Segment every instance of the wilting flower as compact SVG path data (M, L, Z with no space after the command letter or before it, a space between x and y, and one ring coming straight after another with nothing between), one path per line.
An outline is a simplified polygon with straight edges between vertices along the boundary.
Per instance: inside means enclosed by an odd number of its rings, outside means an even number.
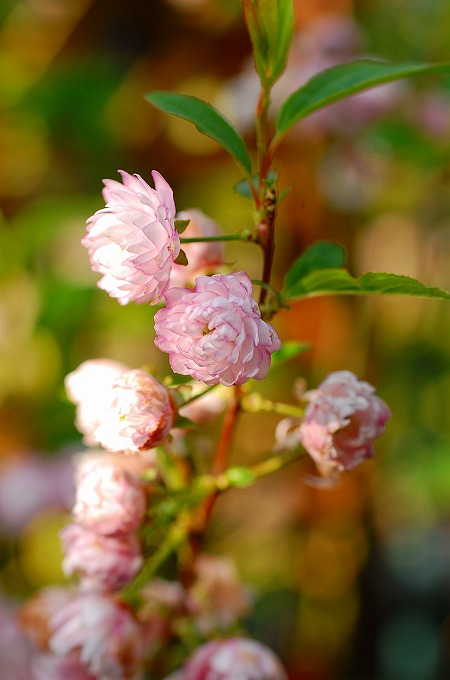
M85 590L98 590L113 591L118 590L130 582L142 567L143 561L139 542L136 536L132 534L113 536L104 536L88 529L78 524L70 524L63 529L60 534L65 555L62 566L66 575L78 574L80 578L80 589Z
M151 188L139 175L131 175L123 171L119 171L122 176L123 184L114 180L104 179L103 196L107 205L87 220L87 233L81 243L88 249L93 271L103 274L97 285L124 305L131 301L154 304L159 300L168 286L173 262L179 254L180 246L179 237L174 225L175 209L172 189L158 172L152 171L155 189Z
M217 241L210 242L198 242L182 244L188 260L188 265L173 264L170 282L170 287L182 287L191 284L200 275L209 273L224 263L224 249L223 242ZM208 237L219 236L221 232L217 223L198 209L189 209L178 213L176 218L180 220L189 220L189 224L183 233L183 237Z
M218 629L225 630L230 627L249 612L250 602L248 595L239 578L234 562L230 559L222 557L207 555L201 555L196 561L194 567L196 578L188 593L187 608L202 635L206 635Z
M75 370L67 375L65 379L65 386L67 394L70 400L77 405L76 420L77 429L84 435L84 442L91 446L97 443L94 433L98 426L103 413L109 409L111 398L111 388L117 378L128 370L128 366L119 362L107 359L86 360Z
M235 678L241 680L287 680L287 676L278 658L270 649L258 642L250 639L236 637L225 640L209 642L196 650L179 672L172 676L169 680L228 680Z
M79 655L79 659L98 680L129 680L134 678L143 658L144 648L141 628L128 607L112 598L99 593L81 593L58 611L51 620L52 634L50 641L50 649L58 656L67 656L75 652Z
M155 316L156 344L159 349L168 353L171 366L175 373L188 375L209 385L220 383L225 385L242 384L250 378L261 379L265 377L270 366L271 353L280 348L281 344L273 327L262 319L257 303L252 299L252 284L247 275L242 271L228 275L203 276L198 278L193 291L181 288L170 289L165 295L167 308L159 310Z
M105 535L131 532L137 529L143 521L145 515L147 502L146 494L140 481L129 474L121 467L109 464L103 465L99 464L85 469L78 482L76 496L76 500L73 510L74 517L77 522L94 531Z
M374 394L375 388L366 382L358 380L356 376L349 371L338 371L330 374L316 389L305 393L304 398L307 402L304 418L298 432L300 442L312 457L323 474L329 474L335 471L350 470L374 454L373 440L383 433L391 411L385 402Z
M173 424L174 416L174 406L168 390L155 378L143 370L130 370L120 376L114 383L111 390L109 406L101 415L99 424L94 434L96 441L110 451L120 451L137 452L144 449L153 448L164 440Z

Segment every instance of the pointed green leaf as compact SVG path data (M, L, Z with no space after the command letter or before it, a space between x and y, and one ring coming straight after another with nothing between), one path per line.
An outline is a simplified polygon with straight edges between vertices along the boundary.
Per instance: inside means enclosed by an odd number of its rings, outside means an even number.
M318 241L307 248L304 252L293 264L286 275L284 283L284 293L288 292L291 288L295 288L298 281L313 271L321 269L333 269L342 267L346 260L345 248L335 243L324 241Z
M188 260L185 252L181 249L177 257L174 261L174 263L179 265L186 266L188 265Z
M293 0L242 0L243 12L252 44L256 70L264 86L272 86L284 71L294 31L294 13Z
M385 273L366 273L355 279L346 269L320 269L307 274L288 289L281 290L283 301L288 302L305 297L334 294L347 295L388 294L397 294L440 299L450 299L450 293L435 287L427 286L412 278L401 275Z
M182 234L186 229L190 222L190 219L182 220L176 219L175 218L174 223L175 228L178 233L178 234Z
M277 134L282 135L292 126L310 114L332 103L366 89L396 80L416 76L437 73L450 73L450 63L424 64L407 63L403 64L391 64L368 60L362 60L336 66L318 74L289 96L280 109L277 116L276 125Z
M237 161L247 174L251 174L251 161L248 151L242 138L230 122L215 108L210 104L198 98L192 96L166 91L155 91L145 95L147 100L162 111L177 116L194 124L198 131L213 139L219 144Z

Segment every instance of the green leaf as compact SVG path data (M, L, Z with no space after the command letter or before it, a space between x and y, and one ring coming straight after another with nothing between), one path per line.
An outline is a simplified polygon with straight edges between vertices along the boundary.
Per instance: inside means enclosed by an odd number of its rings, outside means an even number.
M278 136L282 135L291 127L302 119L314 112L332 103L366 89L400 79L428 74L450 72L450 64L446 63L428 64L416 64L412 63L394 64L368 60L362 60L336 66L326 70L313 77L304 85L290 95L280 108L276 121L276 130Z
M284 283L284 289L285 293L296 286L297 282L313 271L321 269L330 269L339 268L343 266L346 260L345 248L335 243L324 241L318 241L307 248L304 252L293 264L286 275Z
M355 279L346 269L322 269L311 272L296 282L296 284L287 289L282 290L283 301L287 302L306 297L335 294L348 295L381 294L397 294L440 299L450 299L450 293L435 287L427 286L412 278L401 275L385 273L366 273Z
M272 86L284 71L294 31L294 13L293 0L242 0L244 15L252 44L256 70L264 86Z
M194 124L198 131L213 139L225 149L238 163L245 170L247 174L251 174L251 161L248 151L242 138L233 126L218 110L208 103L198 98L192 96L166 91L154 91L145 95L147 100L162 111L177 116Z
M186 229L190 222L190 219L182 220L176 219L175 218L174 223L175 228L178 233L178 234L182 234Z
M188 265L188 259L185 252L181 249L177 257L174 261L174 263L179 265L186 266Z
M308 343L304 343L295 341L285 341L280 349L273 353L271 357L271 369L279 366L289 361L304 352L310 349L312 347Z

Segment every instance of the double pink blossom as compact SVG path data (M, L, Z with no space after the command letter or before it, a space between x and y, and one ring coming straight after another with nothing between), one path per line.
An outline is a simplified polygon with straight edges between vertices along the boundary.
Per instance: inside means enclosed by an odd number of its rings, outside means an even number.
M374 394L375 388L367 382L361 381L350 371L339 371L330 374L316 389L305 393L304 398L307 402L304 418L298 430L299 440L314 460L322 473L327 474L337 471L350 470L374 454L373 440L384 432L386 423L390 416L390 411L386 403Z
M89 251L92 269L103 275L97 285L124 305L132 301L154 304L159 300L168 286L173 262L179 254L180 246L179 237L174 225L175 209L172 189L158 172L152 171L155 189L151 188L139 175L131 175L123 171L119 171L122 176L123 184L114 180L105 179L103 193L106 206L88 219L87 233L81 242Z
M142 629L127 606L107 595L89 592L79 594L59 610L51 619L52 634L50 638L50 649L56 656L65 657L75 653L83 665L98 680L130 680L135 678L143 659L144 649Z
M80 586L81 590L102 591L116 591L129 583L136 575L143 565L143 560L139 542L135 534L125 534L114 536L106 536L86 528L79 524L69 524L60 533L64 551L63 570L67 577L76 573L80 579Z
M73 510L74 519L87 528L98 533L107 535L133 532L139 527L145 517L147 498L143 485L134 477L117 465L107 464L98 464L86 468L81 475L77 485L76 500Z
M203 554L196 561L194 566L195 580L187 594L187 609L201 634L205 636L217 630L227 630L250 611L250 599L240 579L234 562L228 558Z
M287 680L287 676L279 660L271 650L259 642L249 639L236 637L224 640L210 642L198 648L188 660L182 669L165 680L226 680L237 678L241 680Z
M78 368L67 376L65 382L67 394L71 400L77 404L76 425L84 435L85 442L91 445L98 444L113 452L123 451L135 453L155 447L164 440L173 424L175 412L174 405L169 392L158 380L143 370L131 369L121 363L103 359L84 361Z
M111 398L111 389L116 379L128 370L128 366L116 361L102 358L98 359L87 360L66 376L65 381L65 389L70 400L77 405L76 418L76 427L84 435L83 439L87 445L92 446L98 443L95 434L104 413L109 410Z
M109 407L103 412L98 426L94 434L97 442L110 451L126 451L135 453L141 450L153 448L162 442L167 436L173 424L175 411L168 389L158 382L158 380L143 370L129 370L116 379L111 389Z
M166 308L158 311L155 316L156 346L169 354L170 365L176 374L188 375L209 385L221 383L225 385L243 384L250 378L261 379L265 377L270 367L271 353L280 348L281 344L274 328L262 319L257 303L252 299L252 284L247 275L243 271L227 275L204 276L197 278L194 291L181 288L172 288L165 294Z

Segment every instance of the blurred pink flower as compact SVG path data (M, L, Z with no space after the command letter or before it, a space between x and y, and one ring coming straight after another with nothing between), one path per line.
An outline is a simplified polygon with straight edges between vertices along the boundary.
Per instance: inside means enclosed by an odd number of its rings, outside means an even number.
M31 644L21 629L20 622L17 618L17 611L15 606L3 597L0 592L0 678L7 680L30 680L30 659L33 649Z
M205 636L212 632L228 629L249 612L250 606L250 600L237 572L234 562L228 558L203 554L199 556L194 567L196 578L188 592L187 603L187 609L194 618L195 623L201 634Z
M130 582L142 567L143 561L139 542L135 534L129 534L117 536L105 536L97 533L78 524L70 524L63 529L60 534L65 555L62 564L64 573L68 576L76 573L80 578L80 588L84 590L113 591L118 590Z
M174 417L174 404L166 387L160 384L158 380L143 370L129 370L116 379L111 389L109 407L101 413L99 425L94 434L96 441L110 451L118 451L139 452L140 450L154 448L166 438L173 423Z
M252 296L252 283L244 271L227 275L220 274L209 277L204 276L197 278L194 291L181 288L170 289L165 295L167 308L159 310L155 316L156 346L169 354L170 365L177 374L188 375L209 385L220 383L224 385L243 384L250 378L261 379L265 377L270 366L271 353L280 348L281 344L273 327L261 319L260 311Z
M51 634L50 625L50 621L55 613L71 600L74 594L73 590L65 587L59 587L55 586L45 588L34 594L20 609L18 613L18 621L22 629L26 635L33 643L36 648L42 650L48 650L49 640Z
M173 262L179 254L180 242L174 225L175 209L172 189L158 172L152 171L155 189L151 188L139 175L131 175L123 171L119 171L122 176L123 184L114 180L104 179L103 196L107 205L87 220L87 232L81 243L88 249L92 268L103 275L97 285L124 305L132 301L154 304L159 300L168 286Z
M170 680L230 680L235 678L241 680L287 680L287 676L279 660L271 650L259 642L250 639L234 637L226 640L210 642L198 648L188 660L180 672L170 676Z
M194 283L195 278L201 275L210 273L224 262L224 249L223 242L200 242L183 244L183 249L188 257L188 266L173 264L169 287L183 287ZM189 225L181 236L190 238L195 237L206 237L219 236L221 232L217 223L198 209L189 209L178 213L176 218L180 220L190 220Z
M33 657L31 664L31 680L98 680L99 676L90 673L79 659L77 653L73 653L67 656L61 657L51 654L38 654Z
M97 680L129 680L135 677L143 658L144 648L141 628L128 607L112 598L99 593L81 593L58 611L51 620L52 632L50 647L54 654L64 657L74 652L78 653L81 661Z
M128 370L128 366L117 361L106 359L95 359L85 361L76 369L65 377L65 386L67 394L70 400L77 405L76 420L77 429L84 435L84 442L91 447L97 443L94 433L98 426L103 413L110 407L111 389L116 379Z
M145 516L147 501L146 495L143 485L129 474L121 467L109 464L103 465L99 464L86 469L78 481L75 505L73 509L73 515L77 522L94 531L105 535L132 532L139 527Z
M390 411L386 403L374 394L375 388L366 382L358 380L356 376L349 371L339 371L330 374L316 389L305 393L304 397L307 402L304 418L299 427L299 440L314 460L322 474L329 474L336 471L350 470L374 455L373 440L384 432L387 420L390 416Z
M117 453L107 452L101 449L90 449L76 453L71 459L75 468L75 478L78 485L84 474L98 465L110 465L121 468L133 476L137 477L153 469L156 475L156 467L157 463L155 451L151 450L141 451L132 455L123 455L123 453Z

